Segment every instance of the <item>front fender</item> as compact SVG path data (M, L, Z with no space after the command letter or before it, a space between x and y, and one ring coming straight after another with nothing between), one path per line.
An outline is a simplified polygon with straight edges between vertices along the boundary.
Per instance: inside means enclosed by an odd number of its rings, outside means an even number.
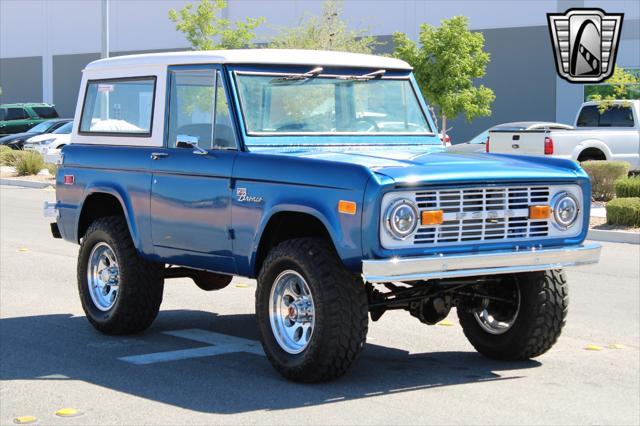
M343 231L336 217L331 215L326 211L306 205L289 204L283 204L275 205L264 215L254 238L251 252L250 265L250 269L257 273L256 266L258 251L259 246L265 231L272 218L277 214L286 212L307 214L315 218L320 221L327 231L331 239L336 250L341 258L350 251L349 247L345 247L341 242L344 241L343 235Z

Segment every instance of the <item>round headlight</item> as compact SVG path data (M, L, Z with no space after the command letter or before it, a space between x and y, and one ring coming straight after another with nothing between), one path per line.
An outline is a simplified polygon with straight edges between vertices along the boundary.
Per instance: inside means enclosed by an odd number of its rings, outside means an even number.
M416 206L411 200L405 199L400 199L391 204L387 210L386 219L386 226L390 234L397 239L405 239L414 232L418 224L418 214Z
M579 211L579 206L575 197L566 192L557 195L553 208L554 217L557 224L564 228L568 228L574 224L578 217Z

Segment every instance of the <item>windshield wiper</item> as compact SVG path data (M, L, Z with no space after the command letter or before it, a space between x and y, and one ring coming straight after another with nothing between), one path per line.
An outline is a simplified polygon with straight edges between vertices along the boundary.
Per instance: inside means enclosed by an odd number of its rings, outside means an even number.
M373 72L362 75L353 75L341 76L337 77L338 79L345 80L352 80L363 81L375 79L377 78L381 78L386 72L386 70L382 69Z
M271 84L292 81L306 80L317 76L323 71L323 67L316 67L304 73L289 75L272 79L270 82Z

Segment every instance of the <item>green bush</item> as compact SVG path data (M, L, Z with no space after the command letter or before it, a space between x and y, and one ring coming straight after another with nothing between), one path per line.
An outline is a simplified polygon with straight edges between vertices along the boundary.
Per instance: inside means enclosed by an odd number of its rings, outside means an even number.
M621 198L640 197L640 176L631 177L625 178L620 179L615 182L615 191L616 197Z
M627 176L629 169L629 164L625 162L603 161L585 161L580 164L581 166L591 178L592 192L593 198L597 200L606 201L611 200L615 194L615 190L614 186L616 181Z
M615 225L622 225L640 227L640 197L636 197L632 198L618 198L608 202L606 206L607 218L607 223Z
M25 151L15 163L16 172L19 176L34 175L40 172L45 166L44 160L41 154L35 151Z
M19 158L24 155L25 152L20 150L14 150L3 145L0 149L0 166L15 166L15 164Z
M56 176L58 167L57 164L50 163L46 163L45 166L45 168L49 171L50 175L55 176Z

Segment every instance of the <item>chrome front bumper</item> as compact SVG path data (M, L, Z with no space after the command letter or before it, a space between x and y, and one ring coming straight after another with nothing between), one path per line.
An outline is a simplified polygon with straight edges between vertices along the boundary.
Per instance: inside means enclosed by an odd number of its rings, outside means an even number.
M381 282L410 281L514 273L547 270L594 263L598 263L601 248L599 244L590 243L588 244L564 247L536 248L517 250L480 252L471 254L445 254L422 257L394 258L379 260L363 260L363 279L367 282L376 283Z

